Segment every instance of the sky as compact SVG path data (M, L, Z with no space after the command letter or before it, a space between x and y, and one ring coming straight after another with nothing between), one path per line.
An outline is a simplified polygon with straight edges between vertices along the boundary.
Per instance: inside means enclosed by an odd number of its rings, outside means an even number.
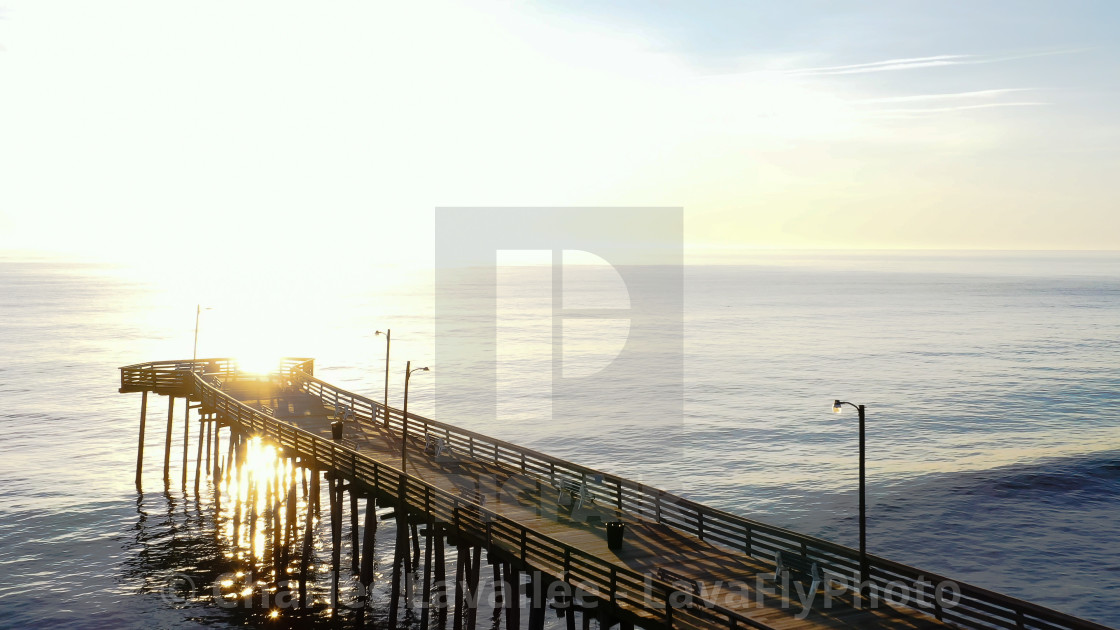
M37 252L106 260L190 259L242 263L298 258L401 263L432 260L434 208L445 206L668 206L684 208L686 251L691 255L774 249L1120 249L1120 38L1120 4L1113 2L847 2L803 1L454 3L450 2L80 2L0 0L0 251L10 256Z

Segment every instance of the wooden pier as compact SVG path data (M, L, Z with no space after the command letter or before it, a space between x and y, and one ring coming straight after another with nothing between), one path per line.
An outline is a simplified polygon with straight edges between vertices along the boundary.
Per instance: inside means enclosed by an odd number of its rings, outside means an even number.
M121 392L143 392L136 480L140 486L149 393L169 396L163 468L165 483L169 483L175 400L182 397L198 416L194 483L242 460L250 440L269 442L288 465L312 472L305 495L317 504L320 479L326 478L330 503L332 562L336 584L341 571L342 519L348 494L352 539L351 570L367 588L373 578L373 536L377 526L376 507L390 508L397 525L389 624L396 627L400 605L419 609L422 629L434 621L453 630L474 630L483 550L493 571L507 630L541 630L548 607L564 614L568 630L574 630L578 614L585 630L593 619L603 628L761 628L972 628L1108 630L1104 626L875 556L868 556L870 581L859 585L860 555L853 549L721 511L636 482L414 414L403 415L402 411L315 379L312 359L284 359L276 372L265 376L242 373L229 358L142 363L121 368ZM275 508L275 581L299 579L300 606L305 606L313 511L309 505L301 536L295 512L295 480L289 488L271 487L269 496L288 497L282 528ZM624 523L622 546L608 544L607 523ZM183 422L184 441L182 483L186 488L190 416ZM453 583L444 575L447 546L457 550ZM365 501L365 521L359 526L358 505ZM226 457L222 460L222 429L226 429ZM338 440L331 430L340 423L343 433Z

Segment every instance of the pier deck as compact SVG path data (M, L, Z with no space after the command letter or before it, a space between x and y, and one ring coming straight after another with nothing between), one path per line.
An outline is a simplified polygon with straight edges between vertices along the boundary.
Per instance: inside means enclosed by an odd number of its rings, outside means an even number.
M407 474L449 492L465 495L476 490L479 478L498 480L485 506L494 512L567 545L580 549L617 566L656 577L660 568L705 585L741 583L737 595L745 602L730 609L769 628L943 628L947 625L921 612L881 604L880 608L859 610L852 605L851 597L836 597L828 610L811 609L802 619L796 586L791 597L782 593L771 578L775 564L724 550L693 536L660 524L603 509L599 518L583 524L562 516L563 509L553 506L536 485L491 462L463 455L454 463L436 464L419 440L409 439ZM222 390L248 405L271 409L274 418L330 441L332 421L339 416L319 398L304 392L282 392L273 381L263 382L255 380L227 381ZM344 444L366 457L399 468L401 459L401 434L388 431L382 423L344 420ZM627 524L623 548L616 552L608 548L603 522L606 518L624 520ZM814 598L818 608L823 598L821 587ZM763 593L757 587L761 579Z
M347 480L351 491L375 497L416 521L439 525L456 539L468 540L509 563L509 571L539 571L596 597L600 618L651 628L771 628L776 630L850 627L887 629L961 627L1107 630L1103 626L955 581L951 592L938 589L947 578L870 556L872 606L855 592L860 558L854 550L709 508L665 492L413 414L408 414L408 440L402 440L405 416L399 411L314 378L310 360L289 360L279 372L266 378L242 374L227 360L152 363L122 368L122 392L140 391L187 397L235 434L268 439L301 465ZM794 567L815 564L826 578L820 585L797 573L782 586L774 577L778 552ZM607 544L604 522L624 521L626 530L621 549L613 550ZM343 422L343 440L332 441L332 421ZM407 442L406 474L401 475L401 442ZM437 438L449 449L436 458L432 448ZM578 487L577 496L561 497Z

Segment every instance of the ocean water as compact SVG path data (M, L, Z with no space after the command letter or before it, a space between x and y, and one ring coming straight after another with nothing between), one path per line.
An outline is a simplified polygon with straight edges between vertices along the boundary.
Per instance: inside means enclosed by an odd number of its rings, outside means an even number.
M1111 625L1120 626L1120 296L1120 255L1087 253L790 254L762 255L746 264L689 266L685 274L684 410L678 457L650 457L643 422L656 408L656 396L631 416L600 419L635 435L630 447L596 439L564 440L540 422L539 372L540 302L507 302L508 334L521 369L502 373L505 396L500 417L445 418L436 413L439 365L412 380L409 409L633 478L654 479L671 469L681 493L733 512L851 545L856 544L857 430L854 413L830 414L834 397L868 405L869 548L870 552ZM191 356L196 304L201 303L199 356L233 356L262 361L275 354L315 356L320 378L381 399L385 344L372 330L393 328L390 404L399 406L404 361L432 362L434 305L430 273L385 269L353 270L331 285L330 261L262 262L258 269L223 269L219 260L197 265L155 261L144 268L52 262L0 263L0 626L92 628L313 625L326 617L266 619L262 610L225 609L206 597L184 597L184 579L203 591L214 577L243 567L212 509L213 489L206 483L200 496L179 489L179 466L174 455L169 492L159 482L166 399L151 399L143 494L133 488L139 396L116 394L121 364ZM368 622L383 621L385 593L375 593ZM381 540L377 581L383 585L391 543ZM511 270L506 280L532 287L531 271ZM177 420L172 454L181 454L181 424Z

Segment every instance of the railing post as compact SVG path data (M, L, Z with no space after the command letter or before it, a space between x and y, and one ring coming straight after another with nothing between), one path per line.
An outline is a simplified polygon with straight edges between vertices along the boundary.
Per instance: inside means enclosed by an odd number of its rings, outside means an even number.
M616 605L617 601L617 568L612 564L610 568L610 600L612 605Z

